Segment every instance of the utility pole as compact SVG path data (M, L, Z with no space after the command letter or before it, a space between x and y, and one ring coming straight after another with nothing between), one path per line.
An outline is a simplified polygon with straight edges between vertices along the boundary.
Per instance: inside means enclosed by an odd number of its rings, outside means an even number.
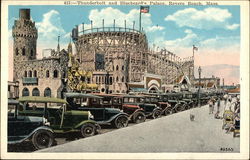
M201 68L200 65L198 69L199 75L199 83L198 96L198 107L201 107L200 100L200 94L201 80Z

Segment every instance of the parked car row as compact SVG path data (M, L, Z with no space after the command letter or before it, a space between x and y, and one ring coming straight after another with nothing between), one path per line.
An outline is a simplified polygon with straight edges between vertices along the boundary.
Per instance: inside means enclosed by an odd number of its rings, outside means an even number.
M36 149L48 148L54 144L54 138L56 134L71 132L78 132L83 137L87 137L92 136L98 133L102 125L110 125L115 128L122 128L128 126L128 122L137 123L142 123L148 118L154 119L165 115L165 116L192 108L197 106L198 102L198 93L185 92L187 93L143 94L134 95L124 94L105 94L97 93L93 94L75 93L65 93L65 99L33 96L21 97L17 100L9 100L8 125L8 143L11 144L20 143L27 140L31 141ZM211 96L219 96L215 93L210 94L200 94L200 101L202 105L207 103Z

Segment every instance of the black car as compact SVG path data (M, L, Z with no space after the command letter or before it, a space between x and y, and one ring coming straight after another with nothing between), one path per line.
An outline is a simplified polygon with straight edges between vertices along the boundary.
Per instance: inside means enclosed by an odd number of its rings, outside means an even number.
M111 125L116 128L122 128L127 126L128 124L129 119L127 114L116 108L106 108L105 105L102 105L102 97L90 94L78 93L65 93L66 100L73 111L74 110L89 111L93 117L90 117L100 125ZM96 106L99 105L99 107Z
M171 113L175 113L185 110L186 102L182 100L183 95L180 93L163 93L165 94L160 94L159 97L159 101L162 102L168 102L171 106Z
M21 143L25 141L32 141L32 143L36 149L41 149L45 148L50 147L53 145L54 141L54 135L53 130L49 127L49 123L46 121L48 120L43 117L27 116L22 116L18 115L18 108L20 109L19 105L19 101L15 100L8 100L8 144L14 144Z
M148 119L149 117L155 119L160 117L162 113L162 109L155 104L150 102L148 98L147 100L147 97L142 95L122 95L123 101L122 99L123 105L123 109L126 106L128 109L128 106L135 105L133 106L138 106L142 109L143 109L144 113Z

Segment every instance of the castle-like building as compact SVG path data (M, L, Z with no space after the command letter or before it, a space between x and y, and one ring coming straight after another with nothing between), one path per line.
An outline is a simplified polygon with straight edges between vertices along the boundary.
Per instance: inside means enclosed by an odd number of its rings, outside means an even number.
M19 19L14 21L14 25L12 29L13 41L14 39L13 48L13 58L14 56L13 64L13 80L19 82L19 96L44 96L61 97L62 91L66 91L66 84L63 80L66 78L68 58L68 53L64 50L60 50L60 46L58 45L57 51L53 51L50 57L39 59L37 59L37 41L38 35L37 30L35 26L35 22L30 19L30 9L20 9L19 14Z

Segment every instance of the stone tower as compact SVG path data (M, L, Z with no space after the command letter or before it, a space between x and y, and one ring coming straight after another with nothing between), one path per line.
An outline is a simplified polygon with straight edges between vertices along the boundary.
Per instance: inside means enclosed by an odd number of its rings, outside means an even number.
M12 29L13 41L14 39L13 46L13 52L14 62L13 60L14 66L14 70L13 77L14 81L18 79L20 75L16 74L18 69L22 63L22 61L31 60L37 59L36 58L36 50L37 40L38 36L36 27L35 26L35 22L31 21L30 16L30 9L20 9L19 12L19 19L15 21L14 25Z

